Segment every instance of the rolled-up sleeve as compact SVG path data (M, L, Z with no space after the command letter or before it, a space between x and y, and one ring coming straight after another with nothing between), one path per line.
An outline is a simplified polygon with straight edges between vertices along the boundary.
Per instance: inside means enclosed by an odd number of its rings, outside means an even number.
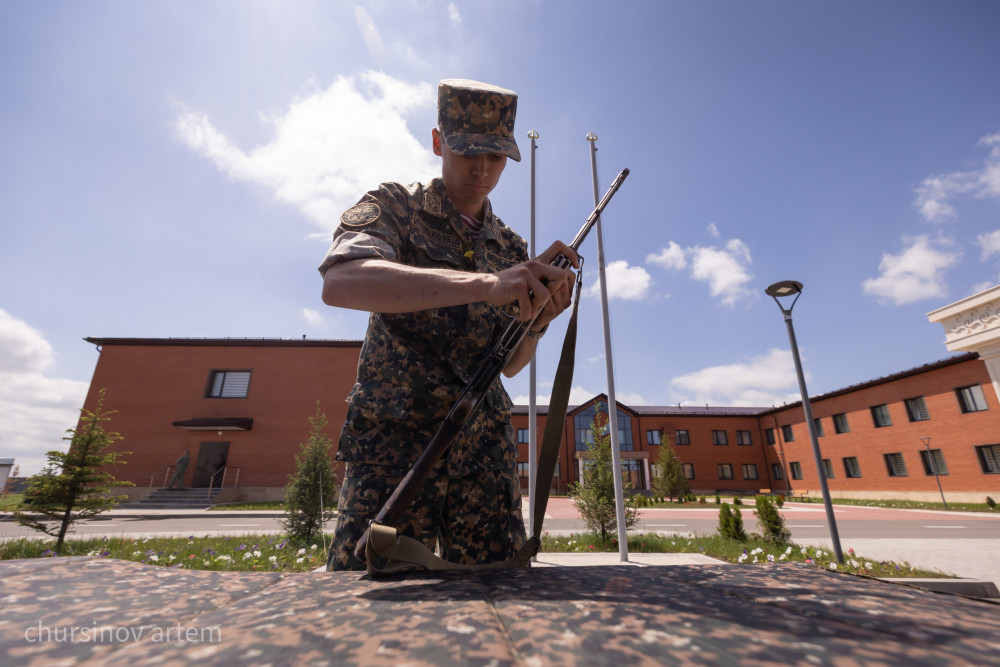
M329 268L339 263L358 259L371 258L377 258L395 261L397 256L389 244L380 238L363 232L341 230L336 234L330 247L323 261L319 267L320 274L324 275Z

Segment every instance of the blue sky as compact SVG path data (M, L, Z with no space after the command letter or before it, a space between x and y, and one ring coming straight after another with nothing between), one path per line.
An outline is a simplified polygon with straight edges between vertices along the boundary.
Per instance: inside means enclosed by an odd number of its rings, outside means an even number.
M140 2L0 2L0 411L0 457L13 457L31 474L76 418L98 356L85 336L361 338L367 316L323 306L317 270L340 213L380 181L428 179L438 169L429 145L438 80L457 76L497 83L520 93L516 134L527 159L529 129L537 130L537 233L539 247L573 236L593 207L588 132L596 133L601 191L624 166L632 173L603 217L618 399L639 404L777 405L798 395L782 314L762 290L775 280L798 280L806 286L793 314L811 394L823 393L947 357L942 330L925 313L996 284L1000 275L1000 42L998 2L594 1L570 0L301 2L148 1ZM607 391L599 300L592 294L583 301L574 401ZM529 165L511 162L492 200L497 214L526 237L529 230ZM547 396L563 330L555 326L539 348L539 395ZM584 244L587 286L597 285L595 236ZM506 384L514 399L528 396L527 372Z

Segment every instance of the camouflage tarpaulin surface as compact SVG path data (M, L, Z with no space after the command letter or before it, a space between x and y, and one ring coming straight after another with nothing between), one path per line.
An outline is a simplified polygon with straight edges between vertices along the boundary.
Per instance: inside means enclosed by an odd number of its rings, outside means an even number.
M374 580L360 573L269 574L189 571L101 559L49 559L0 562L3 585L0 646L5 665L91 664L96 665L291 664L634 665L671 664L966 665L995 664L1000 651L1000 605L869 580L798 565L690 566L640 567L625 565L482 572L453 572Z

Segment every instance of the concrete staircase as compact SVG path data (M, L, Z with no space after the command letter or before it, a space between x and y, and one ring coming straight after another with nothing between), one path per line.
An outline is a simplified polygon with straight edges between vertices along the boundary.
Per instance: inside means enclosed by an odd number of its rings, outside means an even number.
M118 509L180 509L193 510L204 509L211 506L218 495L224 490L220 488L186 488L182 490L170 490L161 488L152 490L149 496L136 502L119 504Z

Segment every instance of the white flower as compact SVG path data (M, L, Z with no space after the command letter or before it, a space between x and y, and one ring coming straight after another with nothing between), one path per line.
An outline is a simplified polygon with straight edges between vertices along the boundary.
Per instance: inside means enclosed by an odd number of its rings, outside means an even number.
M149 561L150 560L155 562L159 560L158 556L154 554L149 557Z
M768 554L767 557L768 562L772 563L775 562L775 558L772 554Z
M787 560L787 558L788 558L787 553L781 555L778 560L781 561Z
M304 558L302 557L298 557L295 562L298 564L303 562L304 560Z
M273 555L271 556L269 556L268 561L272 563L276 563L278 559L277 556Z
M305 554L306 553L306 549L304 548L300 548L297 553L297 555L301 556Z
M318 548L318 545L314 544L310 546L310 550L314 550Z
M254 552L253 550L253 556L256 558L260 558L262 554L261 553L259 550L255 550Z
M867 569L871 569L873 568L873 564L870 562L865 562L865 568Z
M837 564L836 562L831 561L829 564L829 569L833 570L837 570L838 569Z

